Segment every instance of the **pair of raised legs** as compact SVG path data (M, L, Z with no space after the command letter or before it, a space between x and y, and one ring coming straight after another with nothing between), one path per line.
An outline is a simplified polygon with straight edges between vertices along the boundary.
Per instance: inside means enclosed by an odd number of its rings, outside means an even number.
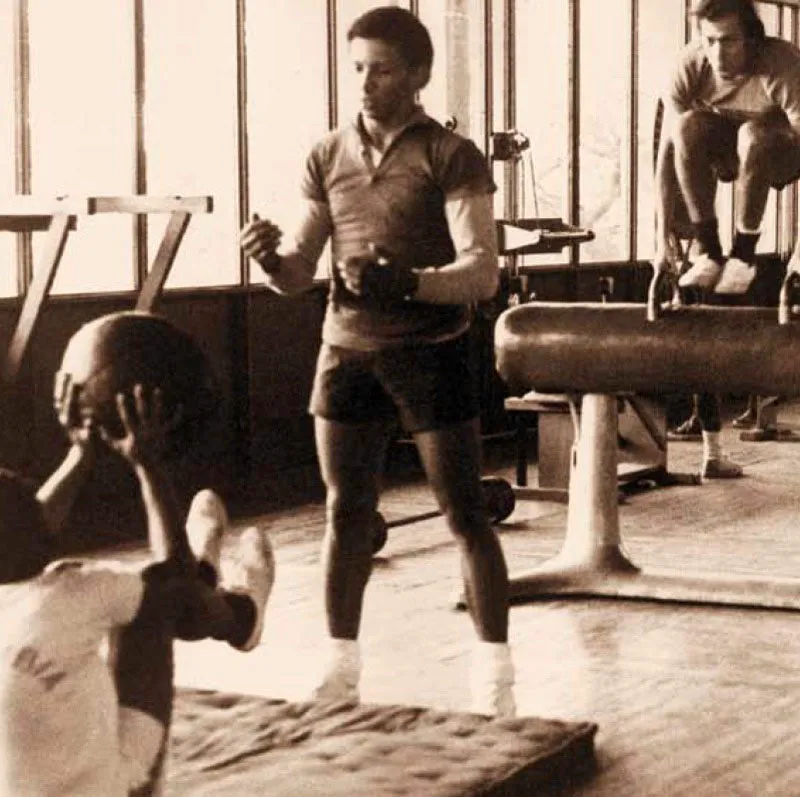
M737 295L746 293L755 278L755 252L770 188L780 189L800 177L800 147L785 115L777 110L743 122L710 111L690 110L678 116L664 138L658 157L656 176L658 199L656 268L669 256L669 239L680 203L684 206L698 250L691 267L679 279L681 287L711 290L719 294ZM720 181L734 183L735 231L731 249L727 256L723 255L715 206L717 186Z
M173 641L176 637L191 640L212 638L227 642L241 651L252 650L260 641L266 604L274 581L274 556L267 533L254 527L244 531L228 557L221 558L223 538L228 526L227 512L219 497L211 491L205 490L197 494L191 504L186 523L187 542L198 564L198 576L208 589L196 589L190 586L177 592L167 605L154 599L131 624L114 633L110 646L109 665L113 670L119 705L119 730L122 778L136 789L136 794L157 794L164 776L164 761L168 743L174 695Z

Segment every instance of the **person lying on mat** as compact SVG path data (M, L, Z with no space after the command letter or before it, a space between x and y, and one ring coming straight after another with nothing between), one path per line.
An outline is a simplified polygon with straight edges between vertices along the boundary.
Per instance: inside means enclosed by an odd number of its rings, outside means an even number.
M162 451L172 422L161 409L160 392L136 388L133 396L118 396L118 409L125 436L115 440L88 421L72 435L72 445L63 463L37 493L29 482L12 471L0 470L0 622L4 630L0 647L0 794L21 797L65 797L149 795L159 792L169 731L173 693L173 637L222 639L240 650L250 650L259 642L265 607L274 578L274 559L268 536L255 528L244 532L231 558L219 564L224 525L217 496L205 490L194 497L184 528L179 521L174 492ZM125 565L117 561L56 559L58 532L102 438L128 463L137 477L146 513L151 556L148 562Z
M326 609L330 639L330 662L315 695L319 698L358 700L361 664L358 638L365 589L371 574L374 530L385 451L398 418L413 436L430 483L450 529L459 544L467 601L478 639L473 658L473 710L486 714L514 714L513 670L508 641L508 573L502 549L490 522L481 483L478 392L469 349L470 305L495 295L500 275L491 195L495 188L484 157L473 143L427 116L415 100L430 78L434 50L427 29L411 12L393 6L369 10L353 22L347 34L351 61L360 92L360 112L351 123L327 135L311 150L302 187L306 210L294 243L279 254L280 229L267 219L255 219L241 230L241 248L265 270L267 286L280 293L296 293L310 287L325 244L331 238L334 267L311 400L320 469L327 488L327 522L323 553Z

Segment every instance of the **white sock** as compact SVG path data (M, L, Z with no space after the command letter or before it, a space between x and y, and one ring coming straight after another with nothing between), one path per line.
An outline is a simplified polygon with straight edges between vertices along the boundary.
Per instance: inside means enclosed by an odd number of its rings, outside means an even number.
M349 670L360 671L361 663L360 648L358 640L335 638L329 638L328 659L329 669L338 668Z
M702 431L703 447L703 461L716 460L723 458L723 453L720 432L714 432Z
M515 709L512 687L515 681L515 673L509 644L479 641L473 650L470 675L473 704L473 709L479 713L498 714L513 716Z
M358 640L330 638L328 642L328 648L326 656L322 663L322 668L319 678L319 684L312 693L312 699L326 699L330 700L353 699L358 699L358 695L361 670L361 660Z

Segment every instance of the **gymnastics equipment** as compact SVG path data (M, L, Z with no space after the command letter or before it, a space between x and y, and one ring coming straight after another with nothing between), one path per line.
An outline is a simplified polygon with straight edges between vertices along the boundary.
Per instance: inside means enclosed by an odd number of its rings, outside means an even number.
M496 323L496 368L513 392L542 390L580 395L581 419L569 487L566 536L560 552L531 571L511 578L511 601L566 595L586 595L800 610L800 578L759 578L734 574L642 569L635 565L625 551L620 530L617 494L617 430L619 393L641 392L646 394L720 392L800 395L800 324L795 320L791 298L800 280L790 274L783 284L777 318L774 310L748 307L675 306L660 301L667 274L655 273L645 307L631 304L565 304L529 303L505 310Z

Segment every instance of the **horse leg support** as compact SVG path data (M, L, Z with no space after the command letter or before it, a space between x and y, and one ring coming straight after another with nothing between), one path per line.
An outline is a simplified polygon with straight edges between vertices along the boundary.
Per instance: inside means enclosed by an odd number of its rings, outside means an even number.
M559 553L530 572L511 579L510 598L512 602L567 595L595 596L709 604L719 604L800 610L800 579L780 578L770 580L724 574L661 570L644 571L636 566L625 553L620 531L617 495L617 399L615 395L587 394L583 399L581 427L569 490L567 528L564 543Z

